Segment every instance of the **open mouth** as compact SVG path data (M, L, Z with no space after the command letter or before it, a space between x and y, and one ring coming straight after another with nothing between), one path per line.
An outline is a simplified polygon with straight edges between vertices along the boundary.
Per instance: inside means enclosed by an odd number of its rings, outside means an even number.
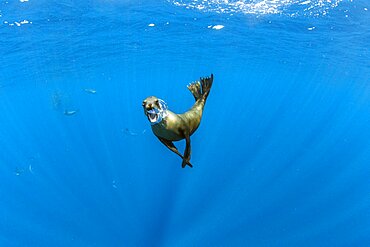
M152 110L148 110L147 113L148 120L152 123L153 123L157 122L158 118L158 111L154 110L156 109L150 109Z

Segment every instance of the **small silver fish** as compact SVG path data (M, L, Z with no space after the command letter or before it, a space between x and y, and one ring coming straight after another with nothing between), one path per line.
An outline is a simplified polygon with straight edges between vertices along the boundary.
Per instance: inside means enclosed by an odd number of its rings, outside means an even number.
M137 133L133 131L128 128L125 128L124 132L128 135L135 136L139 135Z
M33 175L34 171L33 173L33 168L31 164L28 166L28 169Z
M64 113L64 115L69 116L71 116L77 113L77 110L65 110Z
M14 172L14 173L16 176L20 176L24 171L25 170L17 167L16 168Z
M97 91L94 89L88 88L83 90L86 92L92 94L96 94Z

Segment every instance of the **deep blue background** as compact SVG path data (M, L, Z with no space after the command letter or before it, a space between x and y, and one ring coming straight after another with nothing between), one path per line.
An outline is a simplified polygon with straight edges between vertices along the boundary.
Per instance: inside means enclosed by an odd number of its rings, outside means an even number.
M0 1L0 247L51 246L370 246L370 28L370 5L365 1L311 1L293 1L289 4L277 4L279 13L267 15L257 9L259 1L243 1L250 11L232 11L231 4L220 4L216 1L205 9L192 8L194 1L111 1L34 1ZM214 73L215 79L200 128L192 137L192 168L181 169L181 160L159 143L152 133L141 107L142 100L152 94L165 100L174 112L183 112L193 104L193 98L186 88L187 83ZM225 25L220 31L208 27L215 25ZM66 115L64 111L78 111L72 115ZM223 14L217 6L227 7ZM85 89L96 89L95 95ZM184 144L179 142L178 147L183 150Z

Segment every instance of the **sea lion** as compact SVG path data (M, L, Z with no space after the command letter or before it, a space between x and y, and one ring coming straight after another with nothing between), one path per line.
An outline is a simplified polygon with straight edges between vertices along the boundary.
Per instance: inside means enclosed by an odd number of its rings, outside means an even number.
M154 134L164 145L183 159L182 164L183 169L186 165L193 167L190 162L191 150L190 136L196 131L200 124L203 112L203 109L213 83L213 73L210 77L202 78L198 81L191 83L187 87L193 95L195 99L194 105L186 112L182 114L177 114L167 109L167 104L162 100L154 96L147 97L142 104L145 114L151 124L151 127ZM186 139L186 147L183 155L181 154L173 143L173 141L178 141L183 139Z

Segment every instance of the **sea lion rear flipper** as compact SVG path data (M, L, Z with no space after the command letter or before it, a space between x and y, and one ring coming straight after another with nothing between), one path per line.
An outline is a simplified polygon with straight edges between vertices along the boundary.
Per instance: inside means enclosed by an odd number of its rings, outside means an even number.
M200 81L194 82L188 85L188 89L190 90L194 97L196 101L201 98L204 97L204 100L206 100L212 86L213 80L213 75L212 73L210 77L202 78L200 78Z
M196 101L200 98L201 98L202 95L201 90L201 85L199 81L195 82L194 82L188 85L187 87L193 95Z
M168 148L173 152L180 156L184 161L184 158L173 143L173 142L170 141L159 137L157 138ZM190 166L191 167L193 167L191 163L189 162L191 161L187 161L184 166L186 166L186 164Z
M202 78L200 78L200 82L202 87L202 95L204 98L204 100L206 100L208 96L212 86L213 82L213 75L212 73L210 77Z

